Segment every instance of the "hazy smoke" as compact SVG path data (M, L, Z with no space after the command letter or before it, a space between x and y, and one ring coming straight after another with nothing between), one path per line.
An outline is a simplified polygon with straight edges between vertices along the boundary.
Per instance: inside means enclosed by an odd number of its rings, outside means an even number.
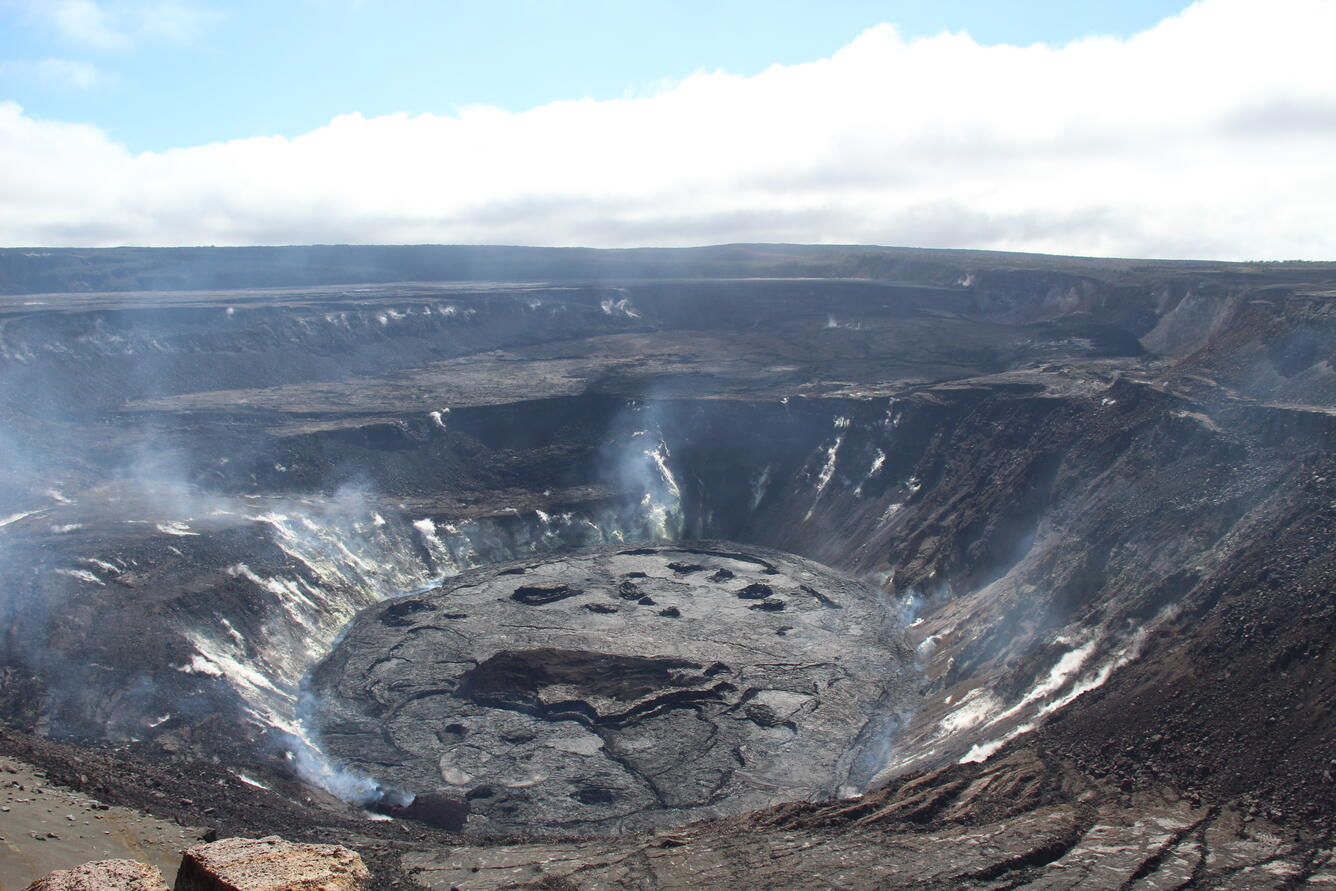
M386 786L374 779L333 761L313 739L307 721L313 706L308 694L302 697L300 708L302 717L297 727L283 739L295 770L303 780L334 795L347 802L363 806L382 803L405 807L411 804L416 797L412 793Z

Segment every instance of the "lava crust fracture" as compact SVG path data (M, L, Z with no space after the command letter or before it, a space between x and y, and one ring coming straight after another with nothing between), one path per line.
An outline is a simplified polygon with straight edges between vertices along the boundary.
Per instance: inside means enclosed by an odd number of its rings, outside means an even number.
M467 829L480 832L616 832L676 824L860 786L871 776L896 728L907 656L878 591L805 559L750 547L713 543L603 548L554 560L514 563L464 574L430 593L383 603L364 611L315 676L319 723L326 747L356 768L403 789L468 802Z

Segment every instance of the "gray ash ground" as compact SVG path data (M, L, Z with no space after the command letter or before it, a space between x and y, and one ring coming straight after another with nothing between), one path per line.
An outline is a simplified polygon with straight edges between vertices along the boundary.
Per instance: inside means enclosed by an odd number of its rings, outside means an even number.
M547 560L531 560L464 573L432 592L382 603L363 612L315 675L316 720L327 752L392 787L415 793L469 832L626 832L727 815L784 802L860 790L882 764L908 705L912 658L881 592L803 558L722 542L697 542L660 546L613 546Z
M351 845L357 849L374 873L377 888L412 887L410 876L399 865L403 853L424 848L440 849L459 842L459 837L413 821L369 821L367 815L258 762L224 764L171 757L147 745L71 745L0 728L0 755L22 775L33 777L21 797L60 800L64 809L23 814L16 805L4 817L0 852L0 889L20 888L50 870L109 856L130 856L156 863L168 876L173 873L182 849L200 841L223 837L278 834L290 840ZM80 830L85 810L114 822L111 836ZM54 830L59 839L31 837ZM63 819L68 812L79 818L77 825ZM16 778L4 772L2 782L13 782ZM108 838L119 845L108 850Z

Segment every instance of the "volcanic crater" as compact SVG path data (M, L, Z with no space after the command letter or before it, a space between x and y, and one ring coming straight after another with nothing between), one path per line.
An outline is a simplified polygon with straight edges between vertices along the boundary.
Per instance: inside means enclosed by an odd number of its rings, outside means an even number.
M806 887L1084 887L1290 887L1336 881L1336 659L1336 457L1336 268L1329 264L1173 263L871 248L741 245L679 251L580 251L438 247L0 252L0 559L0 748L63 784L203 830L350 843L367 857L381 887ZM21 878L36 840L0 864Z

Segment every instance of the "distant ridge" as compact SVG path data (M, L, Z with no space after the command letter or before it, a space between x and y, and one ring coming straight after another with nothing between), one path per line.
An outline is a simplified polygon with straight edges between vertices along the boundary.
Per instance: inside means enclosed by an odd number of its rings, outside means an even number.
M1106 280L1170 274L1250 276L1265 270L1269 279L1282 270L1296 283L1329 277L1336 263L1257 263L1253 264L1172 260L1099 259L984 251L867 246L731 244L705 247L612 249L449 245L324 245L267 247L109 248L0 248L0 294L234 289L425 281L583 281L648 279L768 277L870 278L955 286L963 275L978 267L1089 275Z

